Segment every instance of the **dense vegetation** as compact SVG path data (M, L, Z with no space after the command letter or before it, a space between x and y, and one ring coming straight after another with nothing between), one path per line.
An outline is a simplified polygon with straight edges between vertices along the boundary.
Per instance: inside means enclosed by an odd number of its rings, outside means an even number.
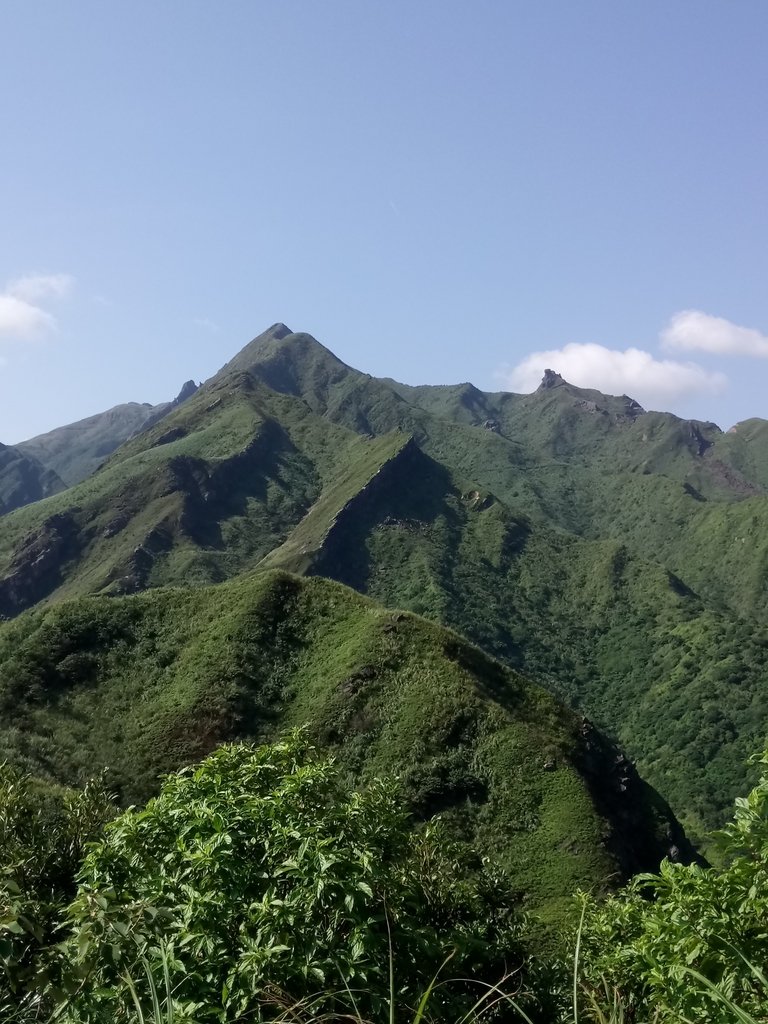
M438 823L417 830L405 812L399 784L371 779L365 787L352 790L340 765L318 758L300 735L269 747L223 746L197 766L170 776L145 809L130 809L116 817L101 785L91 785L80 795L51 790L6 768L0 798L3 861L0 888L0 1016L18 1023L54 1019L80 1024L133 1020L209 1022L256 1020L350 1020L417 1019L417 1006L424 1000L429 1020L458 1022L492 984L489 1018L543 1024L587 1019L602 1022L727 1024L768 1021L766 890L768 867L768 777L738 805L736 819L723 835L729 864L721 870L665 864L660 875L637 878L628 891L601 902L586 896L586 916L559 951L536 948L510 879L485 863L471 868ZM574 992L564 956L578 942Z
M0 577L0 850L5 908L0 924L7 1016L19 1001L38 1018L58 1007L73 1022L122 1020L168 980L180 1020L228 1020L349 1011L329 981L330 968L363 993L356 1014L380 1020L393 996L411 1009L450 947L478 981L490 980L506 955L531 1018L550 1024L566 1010L560 929L572 927L576 890L588 889L579 962L582 1014L635 1024L765 1019L767 783L760 782L720 841L707 838L759 772L746 755L764 747L768 709L768 467L765 420L748 420L731 430L642 410L633 400L572 387L550 370L533 396L483 394L470 385L413 388L353 371L310 337L275 324L197 391L192 384L163 408L123 407L39 439L36 451L0 448ZM437 1019L460 1016L470 992L458 985L430 993ZM274 742L298 726L322 753L317 760L300 746L220 747L233 741ZM665 797L716 866L698 865ZM105 767L116 802L91 777ZM51 465L78 485L64 491ZM616 737L658 794L609 738ZM603 897L635 874L630 891Z
M535 679L582 711L621 743L698 839L723 822L734 797L752 781L744 761L764 740L768 639L764 576L768 478L762 457L763 421L748 421L724 435L713 424L685 422L667 414L643 412L634 402L572 387L552 373L533 396L484 394L471 386L410 388L353 371L310 337L277 325L249 345L194 395L120 448L97 473L68 491L4 517L0 526L0 615L11 617L28 607L93 593L117 594L170 584L201 585L275 567L338 579L392 607L404 607L459 630L490 653Z
M336 583L271 572L209 588L158 590L120 599L84 599L20 617L0 631L0 757L62 784L82 784L97 768L110 767L110 782L124 802L144 801L156 792L158 775L199 759L225 740L268 740L285 728L306 725L317 743L336 752L340 761L356 778L398 774L412 810L422 819L442 812L447 826L469 850L481 850L509 871L521 896L546 919L561 916L575 887L597 885L655 867L673 845L686 857L687 845L668 808L600 734L545 692L489 658L455 634L412 615L392 613Z
M410 828L395 787L374 781L361 792L350 792L338 767L315 759L299 738L267 748L222 747L198 767L170 777L144 811L129 810L116 819L82 859L50 860L44 828L61 817L62 803L39 806L30 830L17 793L29 808L39 799L30 780L17 777L0 795L0 822L15 836L1 889L0 955L4 968L0 1008L25 1010L31 1020L63 1003L66 1018L84 1022L123 1019L133 1000L126 977L134 978L142 1001L150 1002L143 964L159 982L163 964L169 972L175 1010L181 1020L210 1021L274 1018L286 999L307 1001L308 1009L328 1011L353 1000L361 1010L380 1016L390 991L390 966L395 974L397 999L413 1002L450 952L463 973L494 977L508 963L521 967L520 924L500 879L482 869L469 878L434 827L417 833ZM67 836L77 846L102 814L101 800L71 797L65 801ZM457 986L440 994L443 1007L466 1002L467 994Z
M724 1024L746 1020L749 1013L758 1021L768 1021L768 777L765 773L748 797L737 799L735 818L717 838L725 866L722 870L665 863L659 875L637 877L626 892L602 902L588 898L584 937L584 979L595 994L606 986L620 993L629 1019L645 1021L653 1010L659 1022L686 1020ZM768 753L760 758L760 765L768 766Z

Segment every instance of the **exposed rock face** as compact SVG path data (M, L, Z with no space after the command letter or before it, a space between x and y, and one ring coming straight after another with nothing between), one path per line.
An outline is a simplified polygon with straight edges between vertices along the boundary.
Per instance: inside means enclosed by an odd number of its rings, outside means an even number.
M60 582L63 564L77 554L79 549L79 526L72 513L58 513L43 522L39 528L27 536L16 552L8 574L0 580L0 615L7 617L15 615L47 596Z
M590 400L580 400L575 403L577 408L580 408L587 412L596 413L601 411L595 402Z
M172 542L170 531L161 524L149 532L144 538L142 543L136 546L127 562L115 576L112 592L117 595L134 593L146 588L156 557L168 551Z
M188 380L182 386L176 398L172 401L155 407L147 418L135 432L133 436L143 433L154 426L196 393L199 387L193 380Z
M628 877L646 870L645 866L658 858L660 843L664 845L663 854L676 861L705 863L695 850L664 800L641 778L634 764L596 729L588 718L582 716L578 731L580 739L577 760L580 770L588 781L596 808L614 824L614 828L606 834L603 841ZM666 820L667 824L664 835L653 835L649 807L654 807L658 820Z
M690 420L687 424L687 428L690 446L692 451L701 456L713 445L713 441L704 436L698 424Z
M626 395L621 396L627 400L627 413L631 415L637 415L645 413L645 409L634 399Z
M193 395L197 391L199 386L192 380L188 380L183 385L179 393L172 404L177 406Z
M566 383L561 375L551 369L545 369L543 377L538 389L539 391L548 390L564 384Z

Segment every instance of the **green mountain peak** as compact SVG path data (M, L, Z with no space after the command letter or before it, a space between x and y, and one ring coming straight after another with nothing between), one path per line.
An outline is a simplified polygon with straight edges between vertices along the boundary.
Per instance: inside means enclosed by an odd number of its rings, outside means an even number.
M266 571L215 587L163 589L108 601L90 598L35 611L0 630L0 755L57 781L76 783L108 764L111 783L127 803L145 799L156 790L158 776L205 755L224 740L265 740L288 728L304 725L315 742L333 751L346 769L357 778L396 773L417 820L438 814L474 859L479 851L507 869L525 906L549 920L569 911L574 888L608 888L637 871L654 867L665 853L688 859L692 852L667 806L590 722L447 629L410 614L389 611L335 582ZM27 742L20 725L33 723L45 743Z
M758 747L768 713L768 608L763 567L768 563L768 461L759 420L725 435L715 425L642 410L633 399L577 388L552 371L548 385L529 395L483 393L470 384L413 387L369 376L348 366L314 338L278 323L255 339L182 403L121 445L96 472L72 488L12 512L0 519L0 614L11 619L36 605L51 607L88 595L114 596L170 586L199 587L278 569L336 579L388 607L401 607L461 632L490 655L549 689L615 737L696 834L722 822L733 798L749 784L745 758Z

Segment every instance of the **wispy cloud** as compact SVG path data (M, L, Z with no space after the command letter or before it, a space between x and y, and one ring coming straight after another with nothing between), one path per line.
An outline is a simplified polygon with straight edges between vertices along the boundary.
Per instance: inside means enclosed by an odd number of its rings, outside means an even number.
M675 314L661 334L663 348L727 355L738 355L768 358L768 336L755 329L738 325L724 318L713 316L697 310L685 310Z
M70 294L74 286L74 278L68 274L59 273L46 275L34 274L27 275L11 280L6 287L6 293L23 301L34 303L49 298L61 298Z
M0 294L0 336L23 338L29 338L44 332L54 330L57 325L55 317L39 304L49 299L62 298L70 293L74 285L74 279L68 274L40 275L34 274L24 276L11 280Z
M727 386L727 379L723 374L710 371L694 363L655 358L652 353L638 348L612 349L593 343L580 344L570 343L561 348L532 353L510 370L500 371L499 375L509 390L526 393L536 389L547 367L555 370L571 383L580 387L596 389L611 394L629 394L647 406L653 406L686 396L701 393L719 393Z

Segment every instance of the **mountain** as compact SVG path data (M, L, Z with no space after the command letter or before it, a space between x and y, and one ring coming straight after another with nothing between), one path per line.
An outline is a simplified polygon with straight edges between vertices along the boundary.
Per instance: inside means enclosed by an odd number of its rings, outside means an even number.
M0 633L0 755L58 782L78 783L109 765L109 783L125 801L142 801L156 789L158 775L202 757L225 739L265 740L286 727L305 726L316 743L332 750L354 777L397 773L412 809L422 819L438 812L476 858L480 850L508 870L524 904L549 920L571 907L573 889L613 886L620 879L658 864L660 856L690 857L691 850L667 806L638 776L630 764L585 720L454 633L413 615L389 611L335 582L266 571L215 587L164 589L114 600L82 599L24 615Z
M17 446L7 446L0 443L0 516L6 513L64 489L65 485L57 474L23 451Z
M768 610L765 582L768 559L768 478L762 453L765 421L747 421L725 434L716 425L643 410L633 399L575 387L551 370L533 395L487 394L470 385L412 387L372 377L344 364L318 341L278 323L248 345L184 403L119 447L98 471L75 487L6 516L0 525L0 614L11 618L41 602L45 607L88 594L120 595L168 585L204 585L275 569L338 580L390 607L402 607L460 631L490 654L545 686L618 740L695 836L720 824L751 780L745 758L764 744L768 707Z
M187 381L175 400L155 406L131 402L113 407L105 411L34 437L17 445L18 450L33 458L53 472L69 487L77 483L94 473L104 460L130 437L155 424L198 390L193 381Z

